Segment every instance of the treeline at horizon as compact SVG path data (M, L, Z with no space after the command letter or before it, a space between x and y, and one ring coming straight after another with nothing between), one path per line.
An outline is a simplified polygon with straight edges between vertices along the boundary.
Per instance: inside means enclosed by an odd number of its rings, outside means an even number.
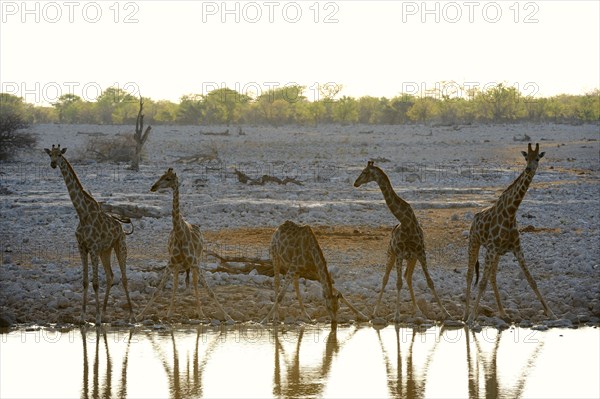
M365 96L357 98L346 96L338 96L339 92L323 92L318 101L310 101L304 96L305 86L289 86L275 89L254 98L228 88L216 89L205 94L192 94L182 96L179 103L163 100L156 101L146 97L142 98L146 124L215 125L267 125L274 126L293 125L316 126L322 124L345 124L388 125L417 123L451 125L476 123L515 123L524 122L547 123L584 123L600 121L600 90L596 89L588 93L580 95L564 94L542 98L525 95L515 87L499 84L482 90L477 88L465 91L465 96L433 90L422 96L401 94L392 98ZM94 101L87 101L74 94L61 95L51 106L35 106L12 94L0 92L0 114L16 114L28 123L101 124L135 124L139 109L139 98L119 88L109 87Z

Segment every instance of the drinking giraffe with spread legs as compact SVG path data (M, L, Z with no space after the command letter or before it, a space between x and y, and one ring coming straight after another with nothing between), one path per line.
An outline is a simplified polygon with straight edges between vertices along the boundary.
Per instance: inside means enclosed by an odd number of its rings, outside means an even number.
M198 314L199 318L205 318L201 305L198 287L198 279L203 284L212 299L228 321L234 321L222 307L206 280L200 263L204 245L202 234L199 227L184 220L180 212L179 197L179 180L173 169L169 168L154 184L151 188L152 193L162 189L171 189L173 193L172 222L173 228L170 234L168 243L169 261L154 295L138 316L138 321L160 293L166 283L170 271L173 276L172 296L168 310L167 317L171 317L177 290L180 270L192 271L192 279L197 305Z
M536 143L535 150L532 149L531 143L529 143L527 152L521 151L526 161L526 168L517 178L500 196L494 205L480 212L475 215L471 226L469 238L469 259L467 275L466 308L465 306L464 320L470 323L477 317L479 304L489 279L493 289L501 318L507 319L507 315L502 305L496 282L496 273L500 257L508 252L512 252L516 258L526 279L543 306L546 315L555 317L539 291L536 283L526 265L520 242L520 238L516 218L517 211L526 193L538 167L539 161L545 153L539 151L539 144ZM482 244L486 249L485 262L483 274L474 306L473 311L469 313L472 279L475 268L477 276L475 286L479 279L479 249Z
M114 276L111 267L111 254L114 249L121 272L121 278L128 304L130 316L130 321L133 321L133 310L128 291L126 272L126 265L127 251L125 235L134 232L124 233L121 223L131 223L129 219L111 215L103 211L100 205L83 187L72 166L64 156L67 149L52 145L52 149L45 149L51 160L50 166L54 169L58 166L63 176L70 197L79 219L79 223L75 232L83 267L83 302L81 314L81 322L85 322L87 299L87 291L89 283L88 262L88 255L91 260L92 266L92 283L95 295L96 307L96 324L101 324L102 318L99 306L99 296L98 292L99 286L98 264L100 259L104 267L107 283L102 312L106 312L107 303Z
M337 323L337 313L339 306L339 299L353 311L359 321L365 321L369 319L352 305L334 286L334 282L328 270L326 261L315 235L309 225L300 226L290 221L285 221L273 234L270 246L270 253L274 268L275 304L261 323L265 323L272 318L273 314L277 314L277 320L279 316L279 304L282 300L289 284L293 278L296 293L302 313L311 321L311 318L304 307L299 288L299 275L311 280L315 280L320 282L327 310L333 324ZM287 270L283 285L280 290L280 273Z
M387 175L378 167L374 165L373 161L369 161L366 167L355 181L354 187L359 187L364 184L374 181L378 183L387 205L390 210L400 223L393 228L387 252L388 258L381 289L373 313L375 318L379 306L393 266L396 265L397 273L396 322L400 321L400 292L402 285L402 262L406 258L407 264L404 276L406 278L413 306L413 311L417 316L422 314L415 300L412 283L412 276L417 260L421 264L427 283L435 299L446 317L450 317L437 294L431 277L427 268L423 231L410 204L396 194Z

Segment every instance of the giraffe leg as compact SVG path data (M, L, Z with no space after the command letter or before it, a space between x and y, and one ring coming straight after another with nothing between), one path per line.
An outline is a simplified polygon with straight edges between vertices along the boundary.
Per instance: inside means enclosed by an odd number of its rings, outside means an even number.
M88 253L82 245L79 245L79 249L82 262L83 270L83 300L81 314L80 319L81 323L85 322L86 309L87 301L87 295L89 283L88 257Z
M263 324L270 320L275 312L279 313L278 306L282 300L289 285L292 279L294 279L296 275L296 271L294 270L292 271L290 266L284 280L283 285L278 293L276 293L275 303L265 318L260 322Z
M469 254L468 267L466 279L467 285L466 290L465 305L465 309L463 317L463 321L468 321L471 295L471 288L475 265L477 263L480 246L479 241L475 238L472 232L470 236L469 247Z
M156 298L160 293L164 287L166 283L170 271L170 266L167 266L164 271L158 286L155 292L148 303L146 305L140 313L136 318L138 320L142 319L141 318L145 313L149 306L151 306L154 302Z
M342 293L335 289L335 293L342 302L351 309L352 312L357 316L357 320L360 321L368 321L369 319L368 317L364 315L361 311L354 307L342 294Z
M173 305L175 301L178 287L179 277L179 269L178 264L174 264L173 269L172 267L173 280L172 295L169 307L167 314L167 317L170 318L172 314Z
M274 250L271 250L271 257L273 262L274 270L274 288L275 298L278 294L280 289L281 269L281 260ZM277 308L276 320L279 321L279 312Z
M407 260L407 265L404 277L405 277L408 286L411 299L413 307L413 314L417 316L422 316L423 314L416 302L412 284L412 280L413 276L414 268L416 264L416 258ZM399 268L398 272L399 274L401 270Z
M100 254L100 260L104 268L106 279L106 288L102 311L106 315L106 311L109 294L113 283L114 277L111 267L111 249Z
M546 315L550 317L556 318L555 314L551 311L543 297L539 291L536 283L534 279L530 273L526 265L523 253L519 245L516 250L515 248L514 254L517 259L528 282L531 287L540 301L544 309Z
M304 306L301 295L299 285L299 277L297 274L294 279L294 285L297 298L298 299L301 311L305 316L308 320L312 320L312 319L308 314Z
M194 290L197 304L198 316L201 319L206 319L206 317L202 310L200 298L199 293L198 284L199 278L198 273L199 275L197 268L192 268L192 283Z
M127 300L129 309L129 321L132 322L134 318L133 313L133 307L130 298L128 290L128 283L126 271L127 248L125 242L124 237L122 240L118 241L115 250L116 255L119 265L121 273L122 281L123 286Z
M429 289L431 290L434 297L440 307L447 318L448 318L452 317L450 315L443 305L435 289L433 280L432 279L428 271L425 258L423 258L423 259L419 261L422 267Z
M99 272L98 268L99 264L99 259L98 255L94 252L91 253L92 271L93 275L92 276L92 285L94 290L96 310L96 325L101 325L101 316L98 289L99 291Z
M479 284L478 294L475 301L474 305L473 310L468 319L468 324L472 324L473 319L477 317L479 304L484 292L491 273L496 266L499 261L500 255L499 255L492 251L488 250L486 253L484 270L482 278Z
M199 277L201 282L205 287L208 293L211 298L215 303L220 311L222 312L225 317L227 321L231 322L235 322L234 321L231 317L225 310L220 303L217 298L213 291L208 284L205 278L203 270L199 269Z
M372 314L372 319L377 315L377 311L381 301L386 286L388 282L391 271L396 261L396 255L392 251L388 251L388 258L386 268L382 282L382 286L380 291L378 297L375 307Z
M403 282L402 281L402 267L403 257L398 256L400 257L396 257L396 261L395 261L397 273L397 278L396 287L397 291L396 300L396 305L395 322L398 323L400 322L400 294Z
M505 311L501 302L501 300L497 285L497 278L496 278L498 263L497 263L494 268L491 272L490 279L490 283L493 289L498 309L500 317L503 319L508 320L508 316Z

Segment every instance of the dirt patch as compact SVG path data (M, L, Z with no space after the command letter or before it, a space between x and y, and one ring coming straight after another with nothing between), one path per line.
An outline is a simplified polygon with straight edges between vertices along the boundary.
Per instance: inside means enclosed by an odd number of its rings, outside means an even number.
M328 261L347 268L358 268L380 264L385 264L387 247L392 230L396 223L393 217L390 217L390 226L349 226L337 225L333 226L317 225L311 226ZM458 249L468 244L466 233L470 227L471 216L477 209L437 209L433 210L421 210L416 213L424 232L428 256L449 268L459 266L451 262L443 262L439 259L442 254L448 259L458 259L460 254L452 252L452 248ZM249 228L226 229L215 231L205 231L204 235L209 247L220 250L222 254L265 258L269 259L269 248L271 237L275 229L253 227Z

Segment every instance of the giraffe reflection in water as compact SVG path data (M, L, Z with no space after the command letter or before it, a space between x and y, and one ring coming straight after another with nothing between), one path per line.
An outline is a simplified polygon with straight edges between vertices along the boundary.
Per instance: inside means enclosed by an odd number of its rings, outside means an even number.
M356 327L340 342L338 339L338 334L337 325L333 324L326 340L325 349L322 356L321 364L308 366L301 364L301 346L304 338L305 328L300 328L294 351L290 360L282 343L277 328L273 332L274 336L275 354L273 386L273 396L278 397L322 397L331 369L332 365L340 350L344 345L352 339L358 330ZM283 373L281 363L283 358Z
M172 351L172 361L170 361L166 346L162 345L157 340L155 332L146 332L142 335L147 339L160 362L167 378L169 390L169 397L178 399L203 397L203 376L207 363L216 347L220 336L215 334L203 350L205 355L200 360L200 342L203 331L200 327L196 334L193 358L184 360L182 364L173 329L169 333ZM129 331L124 355L121 364L120 380L115 392L113 394L113 366L109 348L109 340L105 329L98 327L95 333L95 350L92 368L91 389L90 393L90 359L88 355L88 342L92 342L93 338L88 337L88 329L81 327L81 334L83 349L83 376L81 398L128 398L127 383L128 367L130 348L134 335L134 330ZM106 364L102 366L100 360L103 355ZM100 346L104 346L104 354L100 352ZM101 365L104 373L101 381Z
M377 329L377 335L381 348L384 360L387 376L389 394L393 397L406 398L420 398L424 397L425 389L429 367L440 340L438 335L435 340L434 346L427 353L423 367L421 376L417 376L415 364L413 357L413 350L415 339L419 334L419 330L413 328L411 338L406 358L406 375L404 375L404 371L402 356L400 333L400 329L398 325L395 326L396 338L396 364L395 373L392 362L383 342L380 331Z
M188 358L184 360L184 367L181 366L181 362L173 329L169 334L172 345L172 365L170 364L169 359L164 346L160 345L155 338L155 334L147 332L146 336L150 342L155 353L158 357L161 363L168 380L170 397L179 399L190 398L197 398L203 396L203 377L207 364L217 346L221 334L214 334L212 338L204 350L204 355L201 361L199 353L201 337L205 331L201 328L197 328L193 354L193 359ZM203 337L202 341L206 341Z
M395 326L396 363L393 365L393 356L386 347L380 331L377 332L387 376L388 393L391 398L423 398L436 395L427 390L432 386L440 383L438 376L431 372L434 366L439 366L439 362L448 363L448 359L443 357L443 345L467 345L465 350L467 371L464 375L467 379L466 384L469 398L523 397L530 372L536 368L536 363L544 345L543 341L530 341L536 346L529 350L524 350L524 343L513 339L518 338L519 328L508 332L497 331L491 328L478 333L468 329L460 330L460 339L447 334L453 330L455 335L457 330L442 328L434 338L424 331L404 329ZM498 367L499 353L502 337L505 345L509 343L520 345L519 351L525 360L519 361L516 357L514 348L500 356L510 356L510 371L505 365ZM425 344L425 338L434 340L424 354L415 345L416 338L420 336L421 344ZM410 341L406 343L405 336L410 333ZM452 397L450 388L447 394ZM408 348L402 348L407 343ZM460 367L456 361L456 366Z
M522 397L529 373L533 370L540 353L544 346L544 341L537 341L534 349L526 362L522 366L518 374L519 378L512 384L512 387L500 385L498 377L499 372L498 363L498 353L503 332L498 330L493 341L489 339L488 334L484 336L464 327L469 381L468 382L469 398L475 398ZM482 341L493 344L491 351L483 349ZM484 386L482 391L481 382L482 376L484 379ZM470 347L473 343L475 347L475 351Z
M257 395L279 397L320 397L348 393L346 383L338 380L340 372L350 360L355 367L370 371L369 389L394 398L421 398L441 395L476 398L520 397L528 393L529 376L540 366L538 360L544 348L544 334L531 341L525 335L533 336L535 332L518 328L502 331L489 328L476 333L471 330L432 327L419 329L390 326L371 334L367 327L333 327L323 330L313 326L290 329L236 328L217 330L203 325L192 331L108 331L120 335L119 340L108 339L106 329L84 327L80 329L83 348L83 378L80 397L85 398L125 398L131 395L139 397L153 393L159 396L179 399L212 396L216 393L232 397ZM225 378L228 383L221 386L215 378ZM148 348L156 361L147 361ZM241 362L232 368L234 358Z
M111 398L115 397L122 398L127 398L127 368L130 346L133 335L133 329L129 333L125 353L121 365L121 374L116 396L112 391L112 372L113 367L109 347L106 330L101 327L95 327L95 343L94 362L92 368L92 391L90 397L89 384L90 380L89 371L89 362L87 346L88 340L88 332L86 327L80 327L83 350L83 372L81 398ZM104 379L100 383L100 342L102 339L104 350L104 354L106 362Z

